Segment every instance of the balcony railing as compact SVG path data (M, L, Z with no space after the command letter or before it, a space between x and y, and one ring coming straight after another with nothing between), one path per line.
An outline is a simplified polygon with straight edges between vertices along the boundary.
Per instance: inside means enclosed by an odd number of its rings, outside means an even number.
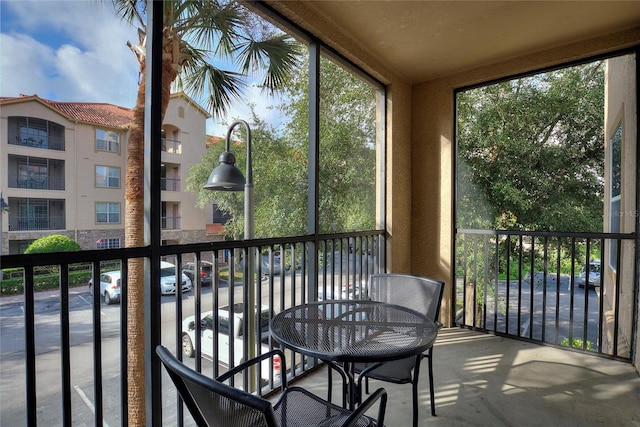
M24 177L12 174L9 177L8 187L13 188L30 189L49 190L65 190L65 182L64 177L50 177L46 176Z
M65 216L59 216L38 217L30 216L18 216L9 214L9 231L27 231L50 230L65 230Z
M456 246L456 283L458 311L457 322L462 325L489 331L501 335L592 352L627 360L631 358L630 340L634 323L631 317L623 318L620 313L633 313L633 298L621 298L623 294L635 295L633 261L625 266L621 259L633 260L635 234L530 232L483 230L458 230Z
M173 154L181 154L182 152L182 146L181 141L164 138L162 138L162 151L165 152Z
M180 191L181 189L181 180L178 178L173 178L161 177L161 190L166 191Z
M64 137L48 136L43 136L35 135L31 136L25 135L27 136L16 136L15 141L9 140L9 143L22 146L47 149L53 150L64 151L65 148Z
M5 277L18 277L3 281L3 289L10 289L22 295L17 306L2 305L3 326L0 389L12 391L3 395L4 406L0 414L0 425L99 425L126 426L128 410L127 380L128 342L128 260L150 256L150 249L146 247L64 253L3 256ZM210 280L204 281L205 275L194 274L193 289L183 292L180 286L174 295L159 296L160 286L151 287L151 299L158 298L160 310L150 315L159 321L151 323L156 331L145 331L151 338L155 336L188 365L211 376L216 376L228 367L219 362L226 359L232 366L249 355L245 329L238 339L240 343L207 350L204 338L194 338L195 357L191 358L183 354L183 321L198 318L209 310L214 316L213 325L219 325L218 312L225 306L243 305L242 317L247 320L249 291L272 314L297 304L323 297L346 298L355 297L358 285L366 282L370 275L384 270L384 240L381 230L346 234L198 244L159 247L159 256L175 265L178 278L186 263L208 261L212 267ZM158 384L147 398L163 421L156 425L182 425L190 422L175 394L175 390L158 369L153 371L150 383ZM100 283L100 272L117 271L120 276L120 305L105 305L99 292L88 293L86 285L74 288L73 284ZM318 361L288 351L288 378L293 379L318 366ZM241 260L256 255L256 274L253 280L228 280L243 270ZM264 378L256 392L264 396L280 382L274 372L259 372L259 378ZM268 333L257 327L255 341L263 344L261 352L274 346ZM35 290L47 281L53 281L53 294L41 299ZM153 350L140 344L139 350L151 355ZM248 378L237 378L247 386ZM198 330L202 328L199 322L194 322ZM201 358L208 351L211 357Z
M166 230L177 230L181 229L181 217L162 217L161 220L161 229Z

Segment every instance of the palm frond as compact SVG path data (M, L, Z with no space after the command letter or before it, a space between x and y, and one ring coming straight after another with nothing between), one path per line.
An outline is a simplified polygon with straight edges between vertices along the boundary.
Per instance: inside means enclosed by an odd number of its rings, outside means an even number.
M189 70L185 69L180 81L187 92L194 94L194 96L207 96L204 100L206 109L214 116L221 117L227 112L233 100L239 100L243 94L243 91L246 84L243 80L241 74L233 72L222 70L209 63L201 63L197 66L191 62Z
M136 25L146 30L146 23L141 15L146 14L146 8L147 2L143 0L111 0L117 14L132 25Z
M298 59L299 45L287 35L278 35L262 41L248 40L244 43L237 46L234 51L238 56L238 64L241 68L243 73L255 73L261 68L267 68L262 86L270 90L275 90L284 87L287 81L292 69L298 65Z
M180 19L176 19L173 26L176 33L182 35L188 33L191 43L196 44L204 49L212 51L216 54L227 55L231 52L234 42L239 36L239 29L243 23L235 1L223 4L217 1L207 0L208 1L184 2L185 7L175 12L180 14Z

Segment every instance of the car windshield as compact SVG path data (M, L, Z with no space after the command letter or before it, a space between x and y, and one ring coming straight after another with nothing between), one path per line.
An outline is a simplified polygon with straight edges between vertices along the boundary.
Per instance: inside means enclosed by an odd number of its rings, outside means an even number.
M166 267L161 269L161 277L175 276L175 267L173 266L171 267Z
M592 273L600 273L600 265L598 264L590 264L589 267L589 272Z

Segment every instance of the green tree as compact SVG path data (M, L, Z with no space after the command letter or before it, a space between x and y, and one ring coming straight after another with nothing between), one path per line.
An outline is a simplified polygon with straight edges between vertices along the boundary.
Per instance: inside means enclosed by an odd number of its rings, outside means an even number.
M457 99L457 228L469 228L564 232L601 232L603 223L604 165L604 63L599 61L578 66L494 84L460 93ZM475 291L477 304L482 305L484 296L493 295L493 280L497 271L503 274L507 272L506 258L511 259L510 274L520 274L531 268L531 244L541 242L501 239L497 247L489 243L486 236L465 235L465 245L459 239L456 250L456 275L467 278L468 292ZM534 253L534 270L543 265L540 253ZM524 266L519 263L519 255L524 255ZM464 307L468 314L473 312L470 307ZM496 267L495 258L502 261ZM585 250L578 245L577 252Z
M232 99L241 95L244 84L243 76L258 71L264 71L263 87L271 91L283 86L287 79L288 70L295 64L296 45L288 36L275 33L273 29L257 23L246 10L233 1L204 0L200 1L175 0L163 2L162 71L160 108L164 119L173 83L196 99L203 98L206 108L215 115L224 115ZM124 19L137 26L140 37L138 43L127 43L139 62L141 79L129 132L125 186L125 241L127 247L144 246L144 120L146 81L146 37L147 33L146 14L147 0L112 0L117 12ZM147 426L145 417L144 316L144 264L142 258L129 261L128 296L128 329L129 426ZM230 59L236 70L225 70L214 65L215 58Z
M319 212L319 232L328 233L371 229L375 228L376 202L376 89L363 80L341 68L342 67L322 56L320 64L320 90L319 127L320 131ZM292 101L280 108L290 118L289 125L286 129L286 136L292 145L307 140L309 93L308 73L295 75L287 95Z
M304 234L306 230L306 160L274 129L253 113L250 126L252 132L252 161L254 178L255 234L258 238ZM191 191L198 193L198 205L202 207L214 201L220 210L230 214L231 219L227 225L228 234L237 238L243 234L244 214L244 193L202 190L211 171L218 163L219 155L225 150L225 140L214 140L209 145L206 155L190 169L186 187ZM243 127L239 127L237 135L233 139L231 148L236 158L236 164L245 174L246 154L246 133Z
M464 228L487 228L533 230L598 232L602 230L604 153L604 63L601 61L505 82L463 92L458 97L458 226Z
M321 70L321 110L320 231L327 232L373 229L375 224L375 92L369 85L327 60L323 60ZM307 64L303 61L302 66L295 68L279 109L287 120L282 131L278 131L254 114L251 121L255 198L255 232L257 237L289 236L307 234L308 158L308 77ZM215 201L221 209L231 214L233 218L228 225L229 233L236 236L242 233L243 216L242 193L213 192L201 189L224 148L224 140L210 145L206 156L190 170L187 189L199 193L199 206ZM246 152L244 128L240 127L233 149L239 168L244 171Z
M81 249L80 245L75 241L67 236L55 234L40 238L32 242L27 248L24 253L27 254L43 253L62 252L80 251Z

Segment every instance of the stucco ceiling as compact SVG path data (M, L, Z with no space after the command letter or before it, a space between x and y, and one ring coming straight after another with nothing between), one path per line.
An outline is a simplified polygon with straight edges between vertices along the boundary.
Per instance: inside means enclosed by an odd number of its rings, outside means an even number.
M639 26L640 22L640 0L626 1L441 1L419 0L412 1L396 0L311 0L303 3L317 14L339 27L344 36L355 41L359 48L377 58L395 73L411 82L419 82L549 48Z

